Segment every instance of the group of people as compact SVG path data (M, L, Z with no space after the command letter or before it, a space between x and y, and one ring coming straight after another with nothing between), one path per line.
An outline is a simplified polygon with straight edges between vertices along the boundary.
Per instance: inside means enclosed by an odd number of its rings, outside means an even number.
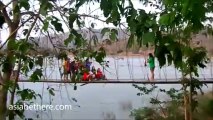
M97 80L106 79L105 75L103 73L100 68L96 69L94 66L90 66L92 65L92 61L91 63L88 58L84 61L79 61L74 59L72 60L68 57L64 59L63 64L63 74L61 71L61 77L64 77L64 80L67 81L70 76L70 80L71 79L77 75L80 75L82 81L86 81ZM153 81L154 79L155 61L155 59L152 53L149 53L149 57L146 61L145 59L145 66L147 66L147 62L148 63L150 70L151 76L150 74L149 80ZM14 65L13 71L13 75L14 77L17 76L18 72L19 61L17 59Z
M81 79L82 81L86 81L97 80L106 79L105 75L103 73L100 68L96 69L93 65L91 68L92 62L89 61L89 59L87 59L83 62L75 60L71 60L70 58L66 58L63 63L64 73L63 72L64 78L64 80L68 80L68 78L69 76L71 80L72 78L72 76L78 75L80 74L81 75ZM149 80L153 81L154 79L155 62L155 59L152 53L149 53L149 57L146 61L145 59L145 66L147 66L147 62L148 63L150 71L150 75Z
M65 60L64 58L63 64L64 72L63 70L64 80L67 81L69 76L71 80L74 76L79 75L81 76L81 80L83 81L98 80L105 79L105 76L99 67L97 70L93 65L91 68L92 62L90 62L88 58L85 61L81 62L83 61L71 60L70 58L66 58Z

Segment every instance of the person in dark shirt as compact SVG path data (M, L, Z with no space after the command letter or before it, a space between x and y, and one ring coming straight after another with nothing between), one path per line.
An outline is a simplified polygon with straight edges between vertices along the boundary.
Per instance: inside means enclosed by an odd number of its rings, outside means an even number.
M90 69L92 62L90 62L88 58L87 58L85 62L85 66L88 71L90 71Z

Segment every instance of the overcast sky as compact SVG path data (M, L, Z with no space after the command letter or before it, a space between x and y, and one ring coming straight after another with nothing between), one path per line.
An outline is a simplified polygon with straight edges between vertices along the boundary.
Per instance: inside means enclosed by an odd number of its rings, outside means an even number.
M97 8L99 8L99 4L95 3L97 4L90 3L89 5L85 5L80 8L79 13L80 14L86 13L85 14L91 13L91 11L95 11L90 15L96 15L100 16L100 19L106 19L103 15L101 10L99 9ZM112 24L108 24L101 22L101 21L90 18L85 18L85 23L87 27L91 25L92 22L95 23L95 29L99 29L105 27L113 27L113 25ZM137 0L132 0L133 3L136 9L138 8L143 9L145 9L147 12L152 11L153 11L154 8L150 7L146 7L141 3ZM8 31L8 29L5 29L1 30L1 40L4 42L7 38L9 34ZM35 6L33 6L35 9L38 4L38 2L34 2L34 0L30 0L31 2L31 8L33 4ZM65 32L68 32L68 30L67 26L63 23L61 24L63 24L63 28ZM61 0L59 4L63 6L67 1L68 0ZM35 34L35 33L30 34L35 37L39 35L40 33ZM4 3L8 3L8 0L4 0ZM59 14L53 14L59 17L60 18ZM123 17L122 21L126 20ZM3 26L6 27L6 25ZM31 10L33 10L32 8ZM19 34L20 36L20 33Z

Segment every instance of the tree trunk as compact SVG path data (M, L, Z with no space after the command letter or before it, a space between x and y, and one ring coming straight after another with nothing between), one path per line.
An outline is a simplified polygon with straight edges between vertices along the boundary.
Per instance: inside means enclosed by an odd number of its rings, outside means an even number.
M7 99L7 89L5 87L1 86L0 91L0 120L6 120L6 115L7 105L6 107Z
M11 70L9 70L9 71L4 73L2 83L3 85L0 89L0 120L6 120L7 112L7 98L8 88L4 85L7 84L7 81L10 80ZM11 68L10 64L8 67Z
M13 62L12 64L12 58L14 54L15 53L11 52L13 48L10 48L8 45L7 47L7 51L6 62L8 62L7 67L7 72L6 70L3 74L3 79L1 80L3 85L1 88L0 86L0 120L6 120L8 110L7 112L7 100L8 92L8 88L5 86L4 85L7 84L10 79L10 77L12 72L13 64L12 66ZM10 40L8 41L12 40L14 41L16 37L17 32L18 31L14 32L18 26L17 24L13 24L15 25L11 27L10 30L10 35L8 39Z
M189 96L187 92L187 87L184 83L183 85L184 95L184 105L185 109L184 112L185 120L190 120L190 113L189 110L190 112L189 105Z
M16 75L15 78L15 82L13 86L11 94L10 105L14 105L14 101L16 90L18 83L19 76L20 72L21 60L19 57L18 68L18 70ZM9 120L14 120L15 115L14 112L15 111L9 111Z
M189 105L189 98L187 94L184 95L184 99L185 113L185 120L190 120L190 113L189 110L190 112Z

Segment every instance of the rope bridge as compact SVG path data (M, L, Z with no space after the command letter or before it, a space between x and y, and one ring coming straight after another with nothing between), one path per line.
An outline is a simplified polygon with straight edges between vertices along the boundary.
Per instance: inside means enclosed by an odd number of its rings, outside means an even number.
M94 66L97 68L102 68L103 71L107 78L107 80L103 80L81 81L76 82L70 81L63 81L61 78L60 72L59 68L61 67L61 63L55 58L46 58L44 61L44 68L43 70L44 78L35 82L59 83L86 83L84 84L91 83L125 83L146 84L180 84L182 75L179 71L172 66L167 66L160 68L157 61L156 60L155 76L155 80L150 82L148 79L149 79L149 69L146 65L145 67L144 64L145 59L141 57L121 57L123 58L115 57L107 57L106 60L109 61L109 67L105 68L101 66L93 60L92 61L92 66ZM210 62L205 69L198 69L199 77L198 79L202 82L209 83L213 83L212 68L212 62ZM22 76L19 81L20 82L34 82L29 80L28 81L27 77Z
M130 84L130 83L137 84L180 84L183 82L180 80L172 80L172 79L167 81L163 80L148 81L142 80L102 80L86 81L80 81L76 82L70 81L61 81L60 79L56 80L51 79L47 80L40 80L35 82L35 83L39 82L38 83L44 82L45 84L45 82L50 83L82 83L86 84L91 83L108 83L117 84L115 83L119 84L123 83ZM213 79L209 78L211 79L204 80L200 80L201 82L206 83L213 83ZM20 80L17 82L31 82L33 81L25 80Z

